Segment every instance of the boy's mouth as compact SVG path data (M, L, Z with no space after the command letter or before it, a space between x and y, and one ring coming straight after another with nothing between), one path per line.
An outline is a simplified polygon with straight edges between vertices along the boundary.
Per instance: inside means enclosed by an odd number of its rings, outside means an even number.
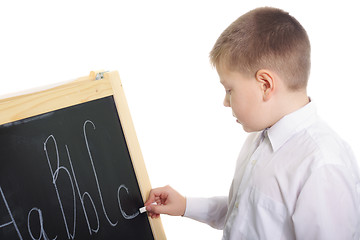
M240 124L241 124L237 117L236 117L234 113L232 113L233 117L236 118L236 122Z

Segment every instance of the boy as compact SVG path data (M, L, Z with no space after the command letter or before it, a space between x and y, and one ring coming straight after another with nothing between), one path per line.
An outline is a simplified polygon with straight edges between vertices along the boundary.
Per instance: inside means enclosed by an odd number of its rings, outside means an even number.
M357 163L349 147L317 116L315 106L307 95L306 89L310 68L310 43L306 32L297 20L282 10L267 7L253 10L240 17L223 32L215 44L210 54L211 63L215 66L226 92L224 103L225 107L231 107L235 118L249 135L239 155L233 180L228 197L218 197L207 199L185 198L169 186L152 190L146 204L150 217L157 217L162 214L185 216L208 224L216 228L223 229L223 239L287 239L308 239L340 240L360 238L360 181ZM158 205L150 205L154 201Z

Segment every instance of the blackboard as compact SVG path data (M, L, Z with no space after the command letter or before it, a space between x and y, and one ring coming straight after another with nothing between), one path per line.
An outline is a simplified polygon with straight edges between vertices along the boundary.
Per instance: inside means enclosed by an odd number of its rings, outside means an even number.
M152 239L158 235L158 239L166 238L164 234L159 235L159 230L154 231L154 225L146 214L140 214L138 209L144 205L144 197L140 187L122 124L113 94L108 96L97 98L80 103L0 125L0 239Z

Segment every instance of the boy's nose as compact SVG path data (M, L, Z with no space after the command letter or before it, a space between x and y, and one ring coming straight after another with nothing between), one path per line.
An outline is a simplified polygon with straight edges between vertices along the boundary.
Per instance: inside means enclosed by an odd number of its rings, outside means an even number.
M231 106L228 94L226 94L224 99L223 104L225 107L231 107Z

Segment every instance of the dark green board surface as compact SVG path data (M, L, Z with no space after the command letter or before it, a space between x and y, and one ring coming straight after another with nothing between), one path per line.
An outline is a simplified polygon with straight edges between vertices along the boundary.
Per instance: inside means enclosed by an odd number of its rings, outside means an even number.
M138 209L144 205L117 113L115 103L111 96L22 120L0 126L0 239L153 239L151 228L146 214L139 214Z

